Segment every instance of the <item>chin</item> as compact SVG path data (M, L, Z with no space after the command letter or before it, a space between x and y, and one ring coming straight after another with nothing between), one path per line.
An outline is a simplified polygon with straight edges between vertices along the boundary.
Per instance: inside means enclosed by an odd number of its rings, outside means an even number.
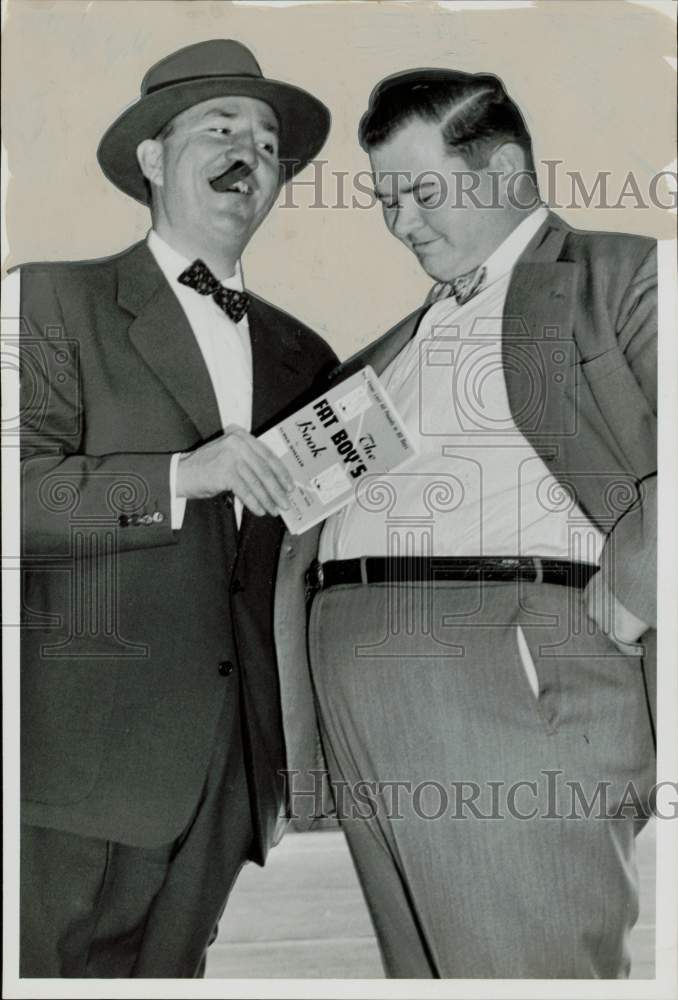
M448 281L463 271L463 265L456 261L447 259L447 260L436 259L432 256L427 259L425 255L417 259L421 267L429 277L436 281Z
M222 220L232 220L244 228L250 222L252 214L248 206L241 206L221 205L213 216Z
M438 282L444 282L448 281L458 273L452 266L448 267L438 264L425 265L422 263L422 268L429 277Z
M235 238L242 237L251 231L251 220L239 214L230 212L221 212L219 215L211 220L210 228L222 236L227 235Z

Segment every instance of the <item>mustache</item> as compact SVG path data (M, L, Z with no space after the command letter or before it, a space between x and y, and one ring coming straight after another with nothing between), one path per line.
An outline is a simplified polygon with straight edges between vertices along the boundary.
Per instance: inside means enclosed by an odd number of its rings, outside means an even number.
M253 171L252 167L248 164L240 160L235 160L225 171L209 181L213 189L218 192L223 192L239 180L243 179L249 176Z

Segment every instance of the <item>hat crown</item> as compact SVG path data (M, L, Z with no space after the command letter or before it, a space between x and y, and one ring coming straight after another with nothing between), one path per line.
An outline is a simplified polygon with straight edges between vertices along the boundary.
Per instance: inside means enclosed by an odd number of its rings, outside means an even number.
M162 88L186 80L201 78L232 76L262 78L262 72L259 65L250 50L237 41L225 39L213 39L187 46L169 55L152 66L145 75L141 84L141 95L144 96Z

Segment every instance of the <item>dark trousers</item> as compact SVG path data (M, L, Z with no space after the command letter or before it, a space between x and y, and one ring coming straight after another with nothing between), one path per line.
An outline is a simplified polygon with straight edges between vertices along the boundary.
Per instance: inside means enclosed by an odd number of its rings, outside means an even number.
M233 884L248 855L252 837L250 805L241 741L220 741L219 732L240 732L240 726L228 727L229 713L239 713L237 696L226 700L205 785L195 813L177 841L154 848L137 847L24 824L21 835L21 914L20 975L24 977L84 977L105 978L150 977L202 977L207 947L216 935L216 927Z

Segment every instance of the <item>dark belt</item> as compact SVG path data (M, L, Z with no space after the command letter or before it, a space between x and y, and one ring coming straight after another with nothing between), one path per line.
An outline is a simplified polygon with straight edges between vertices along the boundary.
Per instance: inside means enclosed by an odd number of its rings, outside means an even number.
M312 563L306 575L307 589L311 592L343 584L352 584L457 581L461 580L505 582L518 581L555 584L582 589L600 568L594 564L536 557L497 557L370 557Z

